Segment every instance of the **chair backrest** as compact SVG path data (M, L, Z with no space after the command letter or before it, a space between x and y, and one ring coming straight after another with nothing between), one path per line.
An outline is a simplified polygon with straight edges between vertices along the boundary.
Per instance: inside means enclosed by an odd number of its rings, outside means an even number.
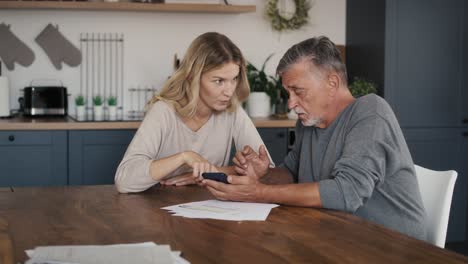
M454 187L457 176L457 172L453 170L445 171L435 171L415 165L415 169L423 202L427 215L427 227L426 231L427 235L426 241L444 249L448 224L450 209Z

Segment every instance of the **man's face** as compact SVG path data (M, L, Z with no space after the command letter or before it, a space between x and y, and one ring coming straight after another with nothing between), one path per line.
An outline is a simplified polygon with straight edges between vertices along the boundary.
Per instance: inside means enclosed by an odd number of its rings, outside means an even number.
M323 123L330 104L330 99L328 95L327 83L325 77L322 77L322 73L305 61L301 61L290 66L287 71L283 72L282 77L283 86L289 94L288 108L295 111L304 126L308 126L325 127Z

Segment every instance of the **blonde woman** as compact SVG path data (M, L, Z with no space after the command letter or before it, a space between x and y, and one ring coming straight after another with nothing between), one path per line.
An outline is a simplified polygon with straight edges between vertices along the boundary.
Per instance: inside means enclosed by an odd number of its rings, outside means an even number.
M254 125L240 105L249 96L249 86L247 81L245 61L238 47L227 37L218 33L211 32L200 35L192 42L179 68L163 87L159 95L154 97L149 103L149 109L125 154L116 172L115 181L118 191L123 193L143 191L158 183L177 186L198 183L202 180L201 173L211 171L221 171L227 174L235 174L234 167L228 167L233 140L237 150L242 150L247 144L257 149L264 144ZM270 157L270 165L274 165Z

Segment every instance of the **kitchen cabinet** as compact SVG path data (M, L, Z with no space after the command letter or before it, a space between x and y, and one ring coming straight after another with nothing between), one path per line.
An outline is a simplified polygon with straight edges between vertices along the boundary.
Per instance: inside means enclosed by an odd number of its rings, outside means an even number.
M275 164L278 165L282 163L285 157L288 152L288 128L259 128L258 131L268 150ZM257 151L259 150L254 150Z
M0 176L0 187L19 186L68 185L80 185L113 184L116 170L137 129L106 129L104 130L53 130L31 131L0 131L0 168L2 172ZM275 163L279 165L288 152L289 141L287 136L290 128L259 128L259 132ZM233 150L232 155L236 154Z
M468 138L464 138L462 129L456 128L413 128L409 129L402 129L415 164L434 170L444 171L445 170L456 170L458 174L454 189L449 219L449 227L447 231L447 237L454 241L463 240L466 232L467 206L467 176L462 174L468 169L465 160L467 156L465 155L468 151Z
M0 187L17 186L36 186L67 185L67 131L0 131Z
M466 156L468 144L464 135L468 130L468 2L463 0L347 0L346 48L348 72L351 78L357 76L372 80L379 84L379 92L391 105L402 127L415 163L433 170L457 170L458 175L453 196L446 242L466 241L468 172Z
M133 137L136 130L73 130L69 132L69 142L68 146L69 156L69 185L113 184L116 170L127 148ZM288 128L260 128L259 132L274 161L277 165L281 163L288 151L288 137L287 139ZM232 155L236 154L233 150Z
M69 185L85 185L108 184L113 184L116 170L124 154L136 131L136 130L74 130L69 132L69 142L68 146L69 152Z

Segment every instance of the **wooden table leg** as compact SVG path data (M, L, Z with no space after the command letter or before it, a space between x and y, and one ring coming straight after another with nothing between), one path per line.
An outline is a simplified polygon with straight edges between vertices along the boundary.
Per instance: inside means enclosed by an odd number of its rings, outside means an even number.
M9 264L13 264L14 262L14 254L11 237L10 238L8 227L8 222L0 217L0 263Z

